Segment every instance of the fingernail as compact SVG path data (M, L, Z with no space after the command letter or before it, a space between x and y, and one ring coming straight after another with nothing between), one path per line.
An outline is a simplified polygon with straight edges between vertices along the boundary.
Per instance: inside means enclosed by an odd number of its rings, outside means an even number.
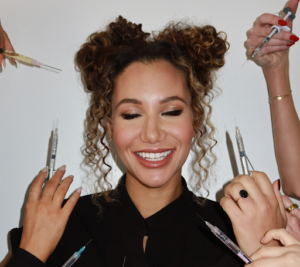
M65 171L66 169L66 165L63 165L59 168L57 169L60 171Z
M79 193L81 193L82 189L82 187L79 187L76 191Z
M42 172L48 172L48 166L44 167L41 171Z
M2 63L2 71L6 70L5 69L6 64L5 63L5 59Z
M293 35L291 35L289 39L295 42L299 41L299 38L297 36Z
M296 43L291 43L293 44L286 45L289 47L294 45Z
M67 176L71 178L74 179L74 176L72 175Z
M16 59L16 64L18 69L20 65L20 64Z
M282 26L286 26L287 24L287 22L281 19L279 21L278 19L278 24Z
M281 182L279 178L278 180L278 190L280 191L281 186Z

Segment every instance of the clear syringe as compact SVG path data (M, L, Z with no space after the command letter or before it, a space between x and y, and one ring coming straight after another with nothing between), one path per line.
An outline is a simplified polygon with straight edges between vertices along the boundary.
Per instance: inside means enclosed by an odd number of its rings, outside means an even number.
M253 262L253 260L244 252L229 238L217 227L204 220L199 214L197 214L205 223L210 229L213 234L220 240L230 249L247 264Z
M48 171L48 175L46 179L46 181L49 181L53 175L55 171L55 163L57 150L58 138L58 129L57 125L54 131L53 129L53 133L51 147L51 151L50 162Z
M269 35L265 37L261 43L256 47L252 55L251 56L252 58L256 56L256 55L260 53L260 51L264 48L274 35L279 33L281 30L281 29L285 30L284 27L281 27L279 26L274 25L270 28L272 28L272 30L269 34ZM288 18L292 20L295 18L295 14L292 12L290 8L286 7L283 11L287 14L286 15L283 19L284 21Z
M238 127L239 126L235 126L236 134L236 139L238 147L241 163L243 174L250 175L249 169L248 166L247 158L245 150L242 136Z
M4 31L0 21L0 54L2 54L6 56L17 60L25 63L37 66L44 67L52 68L57 70L61 71L61 70L44 64L34 59L17 53L13 51L7 50L5 47Z
M91 240L77 252L76 252L61 266L64 267L70 267L78 260L84 250L85 250L86 246L93 240Z

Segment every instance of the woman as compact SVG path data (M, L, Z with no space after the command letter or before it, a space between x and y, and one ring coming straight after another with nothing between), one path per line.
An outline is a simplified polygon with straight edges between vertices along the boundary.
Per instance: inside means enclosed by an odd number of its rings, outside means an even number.
M188 190L185 180L181 176L181 169L190 151L193 139L200 151L197 160L198 166L204 175L196 181L196 190L206 183L208 170L202 161L214 145L212 135L214 128L210 121L211 107L209 103L213 86L213 71L223 66L225 53L228 46L225 37L210 26L200 27L180 25L171 25L150 39L148 34L143 32L140 25L133 24L120 17L115 23L111 23L106 31L93 34L75 57L86 86L92 93L90 111L87 122L88 131L86 143L86 162L99 176L99 165L102 175L98 185L109 189L94 197L92 202L90 196L82 197L75 206L80 194L79 188L61 209L61 204L73 177L68 177L59 185L65 171L65 165L58 170L47 185L41 197L41 187L46 176L46 168L42 171L32 185L24 219L24 230L16 229L12 231L11 238L14 255L6 266L46 266L60 266L75 252L92 239L76 266L163 266L244 266L243 262L212 235L197 215L217 226L235 241L235 235L239 244L246 253L251 254L262 246L260 240L268 230L285 227L285 213L279 190L274 191L266 175L255 171L252 176L237 176L226 190L227 197L222 200L222 204L231 221L217 203L197 197ZM107 179L107 172L111 167L105 162L110 149L104 141L107 131L114 143L119 157L126 168L126 174L122 177L116 190L110 190ZM242 190L246 190L249 195L240 196ZM270 245L278 246L276 241ZM237 206L231 198L237 201Z

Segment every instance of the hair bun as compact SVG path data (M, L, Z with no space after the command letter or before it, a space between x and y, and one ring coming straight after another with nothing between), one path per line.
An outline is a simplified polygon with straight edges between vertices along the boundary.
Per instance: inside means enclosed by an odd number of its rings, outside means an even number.
M129 22L121 16L120 16L115 20L117 21L109 24L106 32L110 37L111 41L111 45L116 46L125 46L123 45L133 46L147 44L147 39L150 34L142 31L142 24L137 24L130 22Z
M97 32L90 35L86 43L83 44L77 53L75 59L77 67L81 71L83 80L86 85L88 90L93 91L97 90L99 88L101 81L106 75L108 70L107 68L114 60L117 53L125 47L134 47L146 45L148 43L147 39L150 34L142 31L142 24L136 24L128 21L121 16L119 16L116 20L108 25L105 31Z
M210 76L212 70L215 70L221 67L225 64L224 56L229 48L229 44L226 39L228 38L224 32L217 32L213 26L209 25L203 27L193 26L186 26L182 23L174 23L168 25L162 32L158 33L155 37L156 40L162 40L176 43L180 48L189 57L194 61L195 72L204 86L210 81L204 78Z

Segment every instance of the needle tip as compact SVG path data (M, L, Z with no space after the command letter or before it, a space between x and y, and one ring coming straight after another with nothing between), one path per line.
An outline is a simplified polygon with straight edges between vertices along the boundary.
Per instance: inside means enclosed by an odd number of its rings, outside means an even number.
M206 222L197 212L197 214L201 219L202 220L206 223Z
M44 64L45 67L46 65L46 67L55 69L59 71L63 71L61 69L55 68Z
M84 246L86 247L92 240L92 239Z

